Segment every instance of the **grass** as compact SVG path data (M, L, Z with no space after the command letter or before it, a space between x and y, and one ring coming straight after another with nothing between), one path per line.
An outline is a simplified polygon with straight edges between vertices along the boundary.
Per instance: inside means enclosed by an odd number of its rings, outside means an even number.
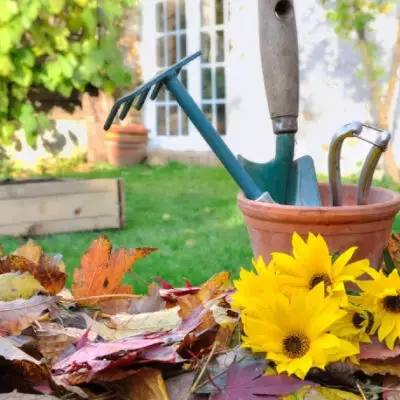
M121 177L125 180L126 200L126 228L121 230L106 230L102 231L109 236L115 248L122 247L132 248L144 246L157 247L158 251L135 263L134 271L147 283L153 275L158 275L175 285L183 285L183 278L187 278L194 284L202 283L215 273L222 270L231 270L235 276L242 265L251 265L251 248L242 216L236 204L237 188L224 169L215 167L191 167L178 164L170 164L165 167L140 167L80 173L79 176L89 178ZM79 232L75 233L49 235L34 240L50 253L61 253L68 270L70 284L73 269L79 266L80 257L100 232ZM0 241L5 251L13 251L23 240L3 237ZM136 292L143 292L146 286L130 275L127 279L127 283L133 284ZM79 175L68 173L69 178Z
M134 265L134 270L145 282L149 282L153 276L158 275L175 285L183 285L183 278L187 278L194 284L201 284L218 271L230 270L235 278L241 266L250 266L252 254L249 240L242 216L236 204L237 187L224 169L216 167L196 167L172 163L165 167L157 167L139 166L134 168L112 169L101 169L83 173L62 173L64 177L106 178L121 177L125 180L126 200L126 228L119 230L106 230L99 232L83 232L49 235L34 240L50 253L62 253L69 273L68 283L71 283L73 269L79 266L80 258L93 240L101 233L107 233L115 248L124 247L130 248L146 246L157 247L158 251L139 261ZM12 251L18 246L23 243L23 239L1 238L0 242L6 251ZM136 292L145 292L146 286L130 274L126 279L126 283L132 284ZM398 216L394 226L394 231L400 231L400 219ZM382 186L393 186L385 181L374 183Z

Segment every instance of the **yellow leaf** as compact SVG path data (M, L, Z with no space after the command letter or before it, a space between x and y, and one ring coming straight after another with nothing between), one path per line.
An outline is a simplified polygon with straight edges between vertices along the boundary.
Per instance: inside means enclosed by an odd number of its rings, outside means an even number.
M30 240L27 243L19 247L14 253L15 254L23 257L36 264L38 264L42 253L42 251L41 247L35 244L34 241Z
M179 307L176 307L168 309L149 313L144 313L132 315L127 313L118 314L112 317L110 327L116 329L116 338L128 337L140 333L148 333L168 331L177 327L182 321L179 315Z
M77 4L81 7L85 7L88 1L89 0L74 0L76 4Z
M12 301L20 298L27 299L33 296L35 292L39 291L45 291L41 284L30 274L22 274L22 275L18 272L11 272L0 275L0 301Z
M362 400L362 397L352 393L335 389L320 386L316 387L304 386L296 392L290 395L284 396L280 398L283 400Z
M160 371L156 369L145 367L143 367L135 374L127 378L119 383L118 387L122 388L125 395L123 398L131 400L169 400L164 380Z

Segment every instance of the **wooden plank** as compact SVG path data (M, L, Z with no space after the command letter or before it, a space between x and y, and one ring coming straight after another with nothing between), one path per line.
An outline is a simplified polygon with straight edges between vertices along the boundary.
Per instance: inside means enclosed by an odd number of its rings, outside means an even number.
M60 232L71 232L83 230L92 230L123 227L125 223L125 204L124 181L120 179L94 179L92 180L70 180L60 181L16 183L0 185L0 235L10 235L17 236L21 235L32 236Z
M0 235L21 236L29 236L29 237L49 234L54 233L88 231L115 228L120 228L120 220L118 215L114 215L112 216L104 216L66 220L50 221L33 223L22 223L4 227L5 226L0 226Z
M75 180L55 181L45 182L17 183L0 185L0 199L29 198L36 197L40 197L57 194L91 193L91 192L100 193L118 190L118 179L90 179L86 180Z
M0 209L1 211L0 226L16 224L26 222L47 221L63 219L75 219L102 216L114 215L119 217L119 198L117 190L112 192L96 193L85 193L66 195L56 195L33 198L27 198L8 200L0 200Z

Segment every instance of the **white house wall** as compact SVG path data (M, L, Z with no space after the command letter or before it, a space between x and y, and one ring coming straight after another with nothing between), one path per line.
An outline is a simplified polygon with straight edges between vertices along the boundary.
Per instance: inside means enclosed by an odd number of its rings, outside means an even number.
M356 71L360 64L359 54L351 42L339 40L332 28L326 21L323 10L316 0L299 0L295 2L300 52L300 73L301 77L299 127L296 155L310 154L314 158L317 172L327 173L327 149L333 134L342 124L355 120L370 121L368 101L368 92L364 81L356 76ZM230 51L227 55L226 84L227 108L227 133L224 139L235 154L239 153L254 161L262 162L273 158L275 149L275 140L270 121L263 81L259 51L257 4L257 0L231 0L231 18L226 34L230 40ZM155 47L153 37L154 8L151 0L143 0L143 40L141 54L145 80L151 78L155 72ZM156 137L153 131L151 149L190 150L204 151L209 148L197 131L191 126L189 137ZM358 171L369 149L369 145L350 139L343 147L342 172L346 174ZM388 56L395 37L395 15L380 18L376 23L378 43L385 43L386 51L382 52L381 62L387 67L390 62ZM200 95L200 77L199 64L196 60L190 67L189 91L198 102ZM145 111L145 123L151 129L155 127L155 113L154 106L150 104ZM397 117L393 128L396 129L400 121L400 101L397 101L397 110L392 110ZM394 148L397 161L400 162L400 140L394 140ZM198 0L187 0L187 7L198 7ZM196 31L200 28L188 20L188 28ZM196 49L196 43L189 43L189 53ZM373 132L365 132L370 138L374 138ZM188 38L200 36L188 34Z

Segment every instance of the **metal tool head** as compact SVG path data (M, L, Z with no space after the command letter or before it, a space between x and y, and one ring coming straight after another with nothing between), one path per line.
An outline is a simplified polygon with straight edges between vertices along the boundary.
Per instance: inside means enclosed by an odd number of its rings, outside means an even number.
M345 139L351 137L359 137L362 131L362 123L358 121L354 121L341 127L340 129L336 131L332 138L329 149L328 160L328 170L330 193L330 206L342 206L342 196L341 173L340 165L341 151L342 146Z
M272 160L266 163L257 163L250 161L239 155L238 159L261 190L269 192L276 202L281 204L301 206L317 207L321 205L321 201L317 178L313 160L310 156L303 156L293 161L294 147L294 134L283 135L281 134L276 136L276 157ZM283 177L287 177L287 181L283 181Z
M380 133L376 140L372 144L373 146L369 152L361 170L360 176L357 189L357 205L363 205L367 204L367 201L372 182L373 176L379 161L383 152L387 150L391 138L391 134L387 131L383 130L370 125L364 124L362 125Z
M129 111L135 100L138 99L134 106L138 111L142 108L151 90L152 90L150 96L151 100L155 100L166 81L172 77L178 75L184 66L193 60L201 56L201 51L199 51L183 59L177 63L161 72L161 73L142 85L129 94L116 101L110 112L104 125L104 129L107 131L111 126L121 106L124 105L119 117L122 121L125 118Z

